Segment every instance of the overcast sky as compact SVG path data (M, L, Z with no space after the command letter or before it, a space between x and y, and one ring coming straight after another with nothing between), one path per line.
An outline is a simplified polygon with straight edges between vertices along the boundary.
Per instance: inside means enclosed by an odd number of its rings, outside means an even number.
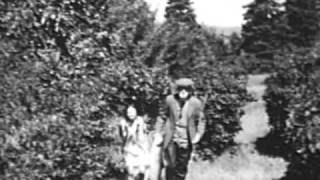
M243 15L245 11L243 8L243 6L253 1L254 0L191 0L193 3L192 7L194 8L197 19L198 22L214 26L227 27L240 26L243 22ZM164 18L164 9L168 0L146 0L150 5L153 10L158 9L157 18L158 21L162 22Z

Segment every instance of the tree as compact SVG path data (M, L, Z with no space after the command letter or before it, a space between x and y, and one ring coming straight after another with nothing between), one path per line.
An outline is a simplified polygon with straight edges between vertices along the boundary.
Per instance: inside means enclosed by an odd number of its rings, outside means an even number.
M165 10L166 14L165 15L166 20L170 22L172 21L175 22L181 22L193 24L196 24L196 20L195 19L196 17L194 13L192 7L191 9L191 4L190 0L168 0L166 9Z
M287 22L288 28L289 28L287 33L288 35L288 41L296 46L301 47L309 47L313 45L319 33L320 29L319 22L320 22L319 11L319 4L318 0L288 0L284 3L286 10L285 14Z
M246 52L255 54L260 57L268 58L272 57L272 51L278 48L280 43L279 42L280 39L279 35L284 34L279 28L283 22L279 21L280 16L281 18L280 4L273 0L256 0L245 7L248 9L244 16L245 23L242 27L242 39L243 37L242 49Z
M189 0L168 0L165 17L167 21L159 27L149 41L148 47L151 47L145 55L144 62L150 66L159 66L168 65L169 73L172 78L177 78L181 76L187 76L192 69L201 62L207 62L215 58L214 57L213 53L209 48L204 29L197 23Z

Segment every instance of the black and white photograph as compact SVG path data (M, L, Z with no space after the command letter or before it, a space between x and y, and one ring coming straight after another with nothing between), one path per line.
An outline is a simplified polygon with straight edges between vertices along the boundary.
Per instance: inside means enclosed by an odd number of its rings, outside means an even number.
M320 0L0 0L0 180L320 180Z

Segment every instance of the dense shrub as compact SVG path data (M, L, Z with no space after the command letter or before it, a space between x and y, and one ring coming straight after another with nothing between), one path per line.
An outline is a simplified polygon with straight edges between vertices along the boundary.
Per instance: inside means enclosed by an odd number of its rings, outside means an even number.
M271 133L265 138L260 140L258 144L261 151L284 157L290 162L288 173L286 179L301 179L303 178L312 180L319 179L319 175L320 166L318 165L320 148L319 144L320 112L320 89L319 82L320 78L319 57L317 53L311 53L307 50L297 50L296 52L278 57L279 59L288 62L278 69L278 73L267 80L268 88L265 97L267 104L267 111L272 129Z
M24 121L20 128L11 128L10 132L12 135L6 134L6 142L1 150L2 171L0 175L1 179L93 179L103 179L117 176L122 174L123 170L120 143L114 135L116 134L116 129L112 128L111 120L107 118L95 121L83 120L70 120L61 114L46 116L38 116L30 121Z
M120 174L122 167L121 153L118 140L114 127L115 121L113 117L123 113L124 106L135 97L142 102L140 107L153 118L157 115L159 103L168 92L167 79L164 72L154 72L143 65L135 58L135 54L143 40L142 34L148 34L153 28L153 15L148 10L146 3L142 1L92 1L88 0L78 1L34 1L0 1L1 26L0 43L1 50L0 57L0 102L0 125L4 142L1 146L0 162L1 166L0 179L102 179ZM143 107L154 107L147 109Z
M205 107L204 105L205 116L207 120L207 130L201 143L198 149L203 158L208 158L210 159L220 154L227 148L235 144L233 140L235 134L241 129L240 124L240 118L243 113L240 108L251 100L246 91L246 78L245 73L229 65L227 67L222 64L216 64L214 65L205 65L194 70L190 75L195 80L197 89L201 98L207 97Z
M265 59L260 59L250 55L244 55L246 56L241 56L243 57L239 59L240 63L240 65L248 71L248 73L252 74L267 73L271 73L275 71L274 61L273 60Z

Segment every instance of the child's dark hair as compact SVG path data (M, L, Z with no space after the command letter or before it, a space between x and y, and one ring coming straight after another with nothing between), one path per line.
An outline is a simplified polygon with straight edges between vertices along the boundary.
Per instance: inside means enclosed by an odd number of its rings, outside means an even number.
M139 104L140 103L134 102L129 103L127 106L126 106L124 110L124 114L126 118L127 119L128 119L127 112L128 108L131 107L135 108L138 116L142 115L141 108Z

